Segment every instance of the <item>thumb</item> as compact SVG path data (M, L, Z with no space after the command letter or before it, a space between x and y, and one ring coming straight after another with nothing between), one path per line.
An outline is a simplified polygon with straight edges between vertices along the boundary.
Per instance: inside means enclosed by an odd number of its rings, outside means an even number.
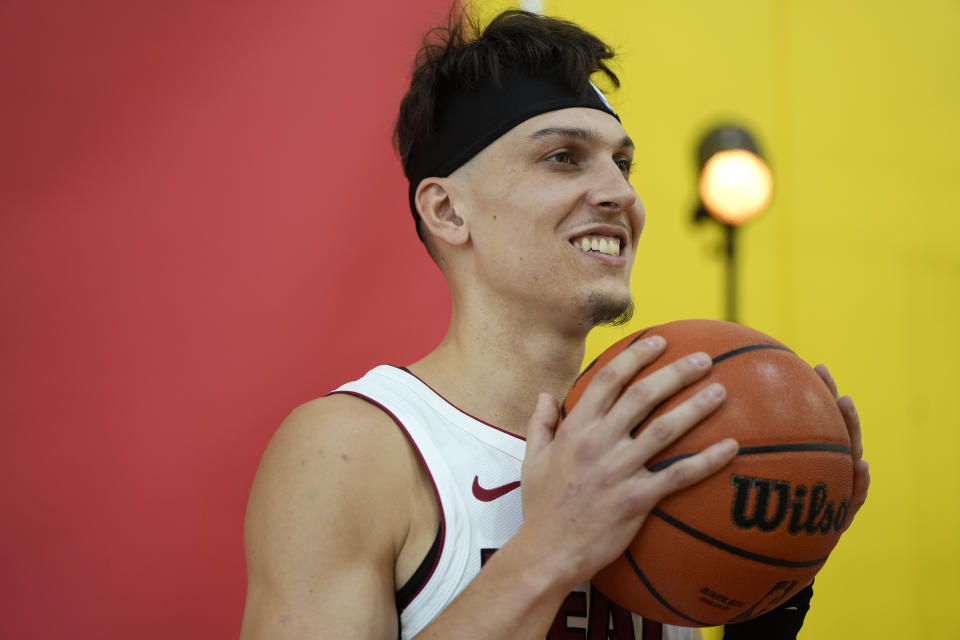
M545 448L553 439L559 417L556 400L549 393L539 393L538 402L528 423L527 444L527 456L537 453Z

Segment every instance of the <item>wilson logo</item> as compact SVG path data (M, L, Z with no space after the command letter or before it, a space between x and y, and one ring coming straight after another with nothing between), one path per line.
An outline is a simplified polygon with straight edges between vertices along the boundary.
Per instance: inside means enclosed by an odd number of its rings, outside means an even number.
M731 481L735 488L731 513L732 520L737 527L743 529L755 528L764 532L772 532L783 526L789 515L787 530L790 534L820 535L842 530L848 516L849 502L846 498L836 505L828 499L827 486L819 481L809 490L804 484L792 488L788 482L747 476L733 475Z

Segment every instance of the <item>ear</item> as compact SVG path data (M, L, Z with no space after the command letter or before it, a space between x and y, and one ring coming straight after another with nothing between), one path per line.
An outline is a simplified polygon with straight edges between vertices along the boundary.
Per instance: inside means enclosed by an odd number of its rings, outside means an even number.
M420 182L415 194L415 203L424 225L435 238L448 244L455 245L464 245L469 238L469 226L466 219L458 214L455 204L455 199L449 179L439 178L426 178Z

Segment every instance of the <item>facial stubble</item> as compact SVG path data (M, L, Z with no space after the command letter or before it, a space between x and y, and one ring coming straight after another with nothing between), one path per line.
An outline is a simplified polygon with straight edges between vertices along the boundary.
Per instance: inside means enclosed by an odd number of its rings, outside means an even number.
M585 302L584 309L589 315L593 326L621 326L630 321L634 312L634 304L631 296L615 297L597 292L592 292Z

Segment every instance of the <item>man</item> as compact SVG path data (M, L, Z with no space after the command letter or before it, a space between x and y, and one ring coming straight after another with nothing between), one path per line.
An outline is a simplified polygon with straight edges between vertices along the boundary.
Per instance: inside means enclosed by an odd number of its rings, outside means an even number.
M457 19L439 41L425 45L400 112L396 137L410 185L409 199L420 237L448 281L453 305L448 332L437 348L407 368L378 367L364 377L296 410L278 430L264 455L251 493L246 528L249 585L242 638L582 638L696 637L694 631L633 619L588 586L592 575L620 554L658 500L721 469L738 451L729 438L654 474L644 462L719 406L726 390L714 384L653 422L634 439L630 429L662 401L709 372L710 357L694 353L632 384L633 375L660 355L665 343L655 336L636 343L602 369L558 431L558 404L577 375L588 331L597 324L622 319L631 309L629 277L645 213L628 179L634 148L614 112L588 78L597 71L619 84L604 62L613 56L606 44L571 24L513 10L500 15L478 35ZM810 590L773 626L799 629ZM859 426L849 398L840 402L859 451ZM866 496L866 469L858 462L854 511Z

